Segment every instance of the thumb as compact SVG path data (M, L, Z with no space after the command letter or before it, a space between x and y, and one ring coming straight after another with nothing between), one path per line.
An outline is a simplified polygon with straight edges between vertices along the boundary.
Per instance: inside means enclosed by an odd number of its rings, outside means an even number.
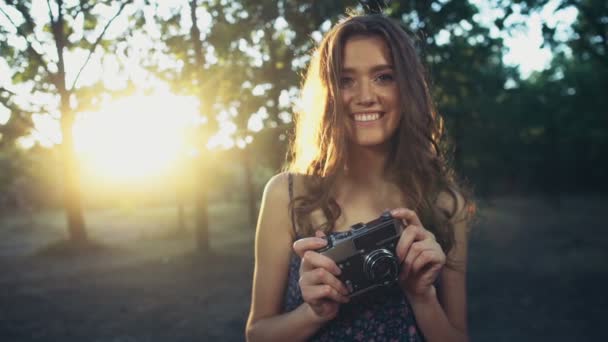
M325 237L326 235L323 231L319 230L316 230L315 233L315 237Z

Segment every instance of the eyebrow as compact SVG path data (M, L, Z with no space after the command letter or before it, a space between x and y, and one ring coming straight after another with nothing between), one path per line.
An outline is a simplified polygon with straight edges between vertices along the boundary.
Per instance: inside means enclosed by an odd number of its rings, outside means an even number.
M372 67L370 70L372 73L381 71L386 70L392 70L394 69L393 65L385 64L380 64L382 65L377 65ZM342 71L346 73L351 73L355 72L355 69L353 68L348 68L344 67Z

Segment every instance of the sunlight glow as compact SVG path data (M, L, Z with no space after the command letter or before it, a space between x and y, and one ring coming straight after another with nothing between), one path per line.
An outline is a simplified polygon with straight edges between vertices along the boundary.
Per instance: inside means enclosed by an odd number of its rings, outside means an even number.
M210 150L215 149L229 149L235 147L235 142L233 136L237 130L237 126L231 121L226 117L230 115L228 112L223 111L218 115L219 123L219 131L209 139L206 147Z
M157 93L150 95L141 94L107 103L100 112L83 113L77 120L74 127L75 147L86 171L96 176L113 180L134 181L142 178L158 176L172 170L191 148L188 144L188 129L198 125L198 103L195 98L173 95L167 92Z
M7 123L10 118L11 114L11 111L1 103L0 104L0 125L3 125Z
M32 119L34 123L35 130L31 134L40 145L44 147L51 147L54 145L61 143L61 129L59 119L53 117L47 114L43 115L39 114L32 115Z

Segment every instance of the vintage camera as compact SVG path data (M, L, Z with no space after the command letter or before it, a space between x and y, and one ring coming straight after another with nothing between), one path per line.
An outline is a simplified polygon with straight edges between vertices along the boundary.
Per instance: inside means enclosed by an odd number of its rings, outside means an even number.
M390 285L396 281L399 273L399 262L395 253L396 246L403 229L401 221L392 217L389 212L384 212L381 216L367 223L358 223L350 227L349 231L333 233L327 236L328 242L326 246L318 250L319 253L329 257L342 269L339 278L349 290L351 297L359 295L380 286Z

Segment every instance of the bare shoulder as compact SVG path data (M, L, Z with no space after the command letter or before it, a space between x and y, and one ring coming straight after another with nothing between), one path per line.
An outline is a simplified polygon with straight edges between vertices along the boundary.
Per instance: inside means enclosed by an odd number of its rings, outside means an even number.
M292 239L296 236L293 231L289 211L289 204L290 200L289 189L289 173L284 172L275 175L269 179L265 186L260 209L260 219L258 223L258 230L263 229L273 233L270 235L279 234L282 236L287 235L286 238Z
M284 171L277 174L270 178L268 182L266 183L265 192L275 193L280 196L284 196L283 200L284 199L288 198L289 194L288 193L289 179L291 176L294 193L296 196L301 194L300 192L305 190L309 181L310 181L310 176L302 174L288 172Z
M273 176L266 184L261 208L262 214L266 213L267 215L272 212L272 215L276 216L275 220L280 221L280 225L284 227L288 227L292 238L296 238L294 224L297 225L292 219L290 207L291 200L307 195L310 178L309 176L302 174L287 172L282 172ZM290 196L290 190L292 193Z
M281 203L289 200L288 185L288 172L282 172L275 175L269 179L265 186L264 191L264 197L266 201Z

